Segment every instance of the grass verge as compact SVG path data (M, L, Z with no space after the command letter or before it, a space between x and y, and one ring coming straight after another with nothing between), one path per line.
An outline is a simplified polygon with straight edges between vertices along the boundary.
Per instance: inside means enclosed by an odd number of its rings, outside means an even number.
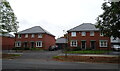
M79 54L102 54L107 53L112 51L99 50L82 50L80 51L67 51L64 53L68 53Z
M54 56L53 59L57 61L62 61L75 62L85 62L98 63L113 63L118 64L119 63L120 65L120 58L118 57L106 57L92 56L66 56L68 57L62 56Z
M22 55L19 54L2 54L2 58L5 59L6 59L13 58L11 59L18 57Z

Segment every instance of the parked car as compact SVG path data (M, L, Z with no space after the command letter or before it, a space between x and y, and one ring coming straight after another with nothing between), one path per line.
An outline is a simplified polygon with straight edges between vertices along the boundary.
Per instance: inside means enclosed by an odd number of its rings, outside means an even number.
M112 49L113 47L113 50L118 51L120 51L120 45L113 45Z
M51 51L58 50L58 46L56 45L51 46L49 47L49 51Z

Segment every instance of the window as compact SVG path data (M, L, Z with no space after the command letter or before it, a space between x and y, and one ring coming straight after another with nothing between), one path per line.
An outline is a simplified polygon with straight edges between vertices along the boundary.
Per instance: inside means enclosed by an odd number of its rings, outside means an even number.
M36 47L42 47L42 41L37 41L36 43Z
M34 38L34 34L33 35L32 33L31 38Z
M38 34L38 38L42 38L42 34Z
M71 32L71 36L75 37L76 36L76 32Z
M100 40L99 43L100 47L107 47L107 40Z
M103 36L103 34L104 33L100 32L100 36Z
M86 32L82 32L82 36L86 36Z
M18 38L21 38L21 34L18 34Z
M15 47L21 47L21 42L20 41L16 41L15 43Z
M90 32L90 36L94 36L94 32L92 32L94 31Z
M28 34L25 34L25 38L28 38Z
M77 40L71 40L70 46L75 47L77 47Z

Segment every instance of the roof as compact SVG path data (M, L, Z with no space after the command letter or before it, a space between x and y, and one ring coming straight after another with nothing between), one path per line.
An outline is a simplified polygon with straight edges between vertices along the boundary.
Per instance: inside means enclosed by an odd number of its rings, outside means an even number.
M77 31L99 31L99 29L94 26L96 25L89 23L84 23L80 25L73 28L69 30L68 31L68 32Z
M67 39L65 38L58 38L56 41L56 43L67 43Z
M11 34L5 33L7 34L1 34L0 32L0 36L11 37L15 37Z
M18 32L17 34L27 34L40 33L45 33L53 36L55 36L51 34L51 33L39 26L35 26L33 27L32 27L28 29Z

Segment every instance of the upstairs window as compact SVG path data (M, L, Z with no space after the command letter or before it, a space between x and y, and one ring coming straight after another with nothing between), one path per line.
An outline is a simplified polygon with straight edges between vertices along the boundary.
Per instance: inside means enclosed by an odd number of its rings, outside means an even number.
M90 33L90 36L94 36L94 32L92 30Z
M34 38L34 34L33 35L32 33L31 38Z
M28 34L25 34L25 38L28 38Z
M104 33L100 32L100 36L103 36L103 34Z
M71 32L71 36L74 37L76 36L76 32Z
M86 32L82 32L82 36L86 36Z
M18 38L21 38L21 34L18 34Z
M38 38L42 38L42 34L38 34Z

